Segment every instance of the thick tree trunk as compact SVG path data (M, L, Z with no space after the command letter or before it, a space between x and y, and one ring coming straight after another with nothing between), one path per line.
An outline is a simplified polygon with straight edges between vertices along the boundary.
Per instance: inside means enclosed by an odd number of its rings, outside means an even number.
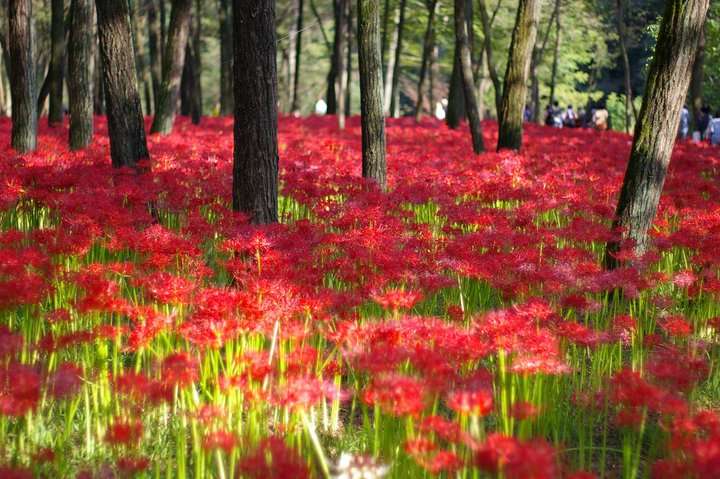
M295 67L293 85L291 112L297 115L300 113L300 100L299 89L302 54L302 40L304 8L304 0L297 0L296 38L295 41Z
M699 42L697 53L693 64L691 82L689 92L689 101L691 108L691 120L692 132L697 130L696 122L700 115L704 103L703 96L704 72L705 57L706 25L704 25Z
M221 63L220 70L220 114L223 116L228 116L232 114L234 107L233 84L233 49L232 12L230 0L220 0L220 59Z
M478 154L484 151L484 147L481 129L480 120L476 96L474 79L473 78L471 54L468 35L468 23L465 16L465 0L455 0L454 4L455 26L456 41L460 48L461 62L461 68L463 80L465 104L472 141L474 153Z
M625 93L626 97L625 102L625 130L629 133L630 119L630 112L632 112L633 117L637 122L637 112L634 105L632 88L631 71L626 43L627 35L624 17L624 0L616 0L618 33L622 59L623 59L624 77Z
M556 99L556 92L557 74L561 40L561 16L560 12L561 4L561 0L556 0L556 4L555 9L556 13L555 18L555 40L553 56L553 61L551 71L550 96L550 103L552 104Z
M137 167L139 161L149 158L136 74L129 13L127 2L114 0L96 0L98 27L108 125L112 163L114 167Z
M395 58L391 89L390 115L395 118L400 117L400 106L399 102L400 98L399 84L401 75L404 32L406 14L407 0L400 0L400 14L398 26L398 34L394 58Z
M277 91L275 5L274 0L234 0L234 45L235 65L239 67L234 69L235 116L234 139L233 193L233 209L247 214L253 223L262 224L278 222L278 188Z
M162 78L162 67L161 45L159 45L160 33L160 27L157 9L156 0L145 0L145 6L147 13L148 43L148 50L150 61L150 72L153 96L153 102L152 115L157 111L157 106Z
M385 124L383 109L383 91L381 57L379 0L358 0L358 43L361 95L362 151L362 171L363 177L375 181L381 189L385 189L387 184Z
M65 27L64 0L52 0L51 5L51 49L50 72L50 93L49 91L50 102L48 120L49 125L53 126L63 122L63 89L65 54L66 49L65 42Z
M492 44L492 21L489 16L485 0L479 0L478 2L484 34L484 49L487 65L488 73L493 84L496 112L499 112L502 99L502 85L495 66L494 55L494 50Z
M91 143L93 136L93 92L94 48L95 38L93 28L94 7L93 0L71 0L71 20L69 44L68 75L69 108L70 114L69 144L72 150L84 149Z
M157 103L155 116L152 123L151 132L165 135L171 133L176 113L176 108L185 59L190 27L192 0L174 0L172 7L170 23L167 40L163 54L162 79Z
M532 54L536 38L537 25L541 4L540 0L520 0L511 42L507 67L504 82L503 93L499 115L499 128L498 149L510 149L519 150L522 144L523 114L526 102L527 84Z
M392 85L394 82L395 64L397 60L396 56L397 44L399 39L400 19L400 13L399 9L394 9L394 26L387 54L387 62L385 62L383 100L383 111L386 116L391 114L391 110L392 96L393 92Z
M467 115L465 107L464 89L460 47L457 42L456 37L452 71L450 81L446 122L449 128L454 129L458 128L461 122ZM473 20L472 0L466 0L466 8L465 15L468 22L468 27L469 44L471 48L471 58L472 56L472 45L474 44L472 18Z
M35 93L36 82L34 56L34 28L32 6L31 0L9 0L8 5L9 28L8 33L8 45L10 61L10 77L12 100L12 134L11 143L13 148L22 154L36 149L37 141L37 109Z
M605 260L607 268L614 268L623 263L616 258L616 254L629 240L639 256L649 248L648 231L655 217L675 141L680 115L690 81L688 73L692 67L710 0L669 0L661 23L653 60L650 69L642 105L636 126L633 144L613 223L614 230L621 232L621 238L608 242Z
M202 23L203 13L201 0L195 0L195 25L191 32L191 40L193 44L193 59L194 89L192 90L193 100L192 123L199 126L203 113L202 66L202 34L203 36Z
M433 26L437 8L438 0L427 0L428 13L427 24L424 37L422 57L418 85L418 94L415 112L415 119L418 123L422 116L424 105L427 73L433 46ZM432 104L430 109L432 110Z

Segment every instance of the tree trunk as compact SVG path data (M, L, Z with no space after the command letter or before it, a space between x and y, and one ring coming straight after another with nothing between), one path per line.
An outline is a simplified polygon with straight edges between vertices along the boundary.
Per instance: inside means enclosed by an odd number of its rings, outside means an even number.
M156 113L152 123L151 132L166 135L171 133L176 113L176 108L187 48L190 24L190 17L192 5L192 0L174 0L172 7L169 30L163 56L162 75L163 76L156 108Z
M342 77L347 74L344 65L344 56L346 36L345 30L347 26L346 7L347 0L333 0L333 4L335 23L335 27L333 49L331 63L331 68L328 74L327 101L328 108L327 114L337 115L340 129L343 129L345 124L345 116L343 99L345 90L339 91L345 83Z
M400 117L400 107L399 103L400 91L399 85L401 72L403 47L407 0L400 0L400 14L398 26L398 37L395 52L394 73L393 71L391 94L390 115L395 118Z
M499 112L502 99L502 86L495 66L494 57L494 50L492 44L492 24L486 5L485 0L479 0L478 4L480 12L484 36L484 48L487 65L488 73L493 84L496 112Z
M196 0L195 5L195 27L191 32L191 37L193 45L193 59L194 89L192 90L193 100L192 122L195 126L200 124L203 113L202 74L202 18L203 16L201 0Z
M158 0L160 20L160 37L161 53L166 45L167 31L167 17L165 4L165 0Z
M446 120L448 127L452 129L458 128L463 118L467 116L465 106L464 89L460 48L455 37L455 44L452 73L451 73ZM469 44L471 48L471 56L472 58L473 32L473 25L472 0L466 0L466 10L465 15L468 22L468 27Z
M299 88L302 53L302 35L303 27L304 5L304 0L297 0L296 38L295 41L295 67L293 85L291 112L296 115L299 115L300 111L300 103Z
M388 46L388 38L389 28L388 24L390 19L391 9L391 0L385 0L384 5L382 20L382 27L381 50L381 63L383 66L386 65L387 60ZM392 29L395 31L395 28Z
M415 111L415 119L418 123L422 116L423 111L424 95L426 87L426 81L428 68L433 47L433 25L436 13L438 0L428 0L428 18L423 43L423 48L420 73L418 84L417 101Z
M645 93L636 126L633 144L613 223L613 230L620 232L620 238L609 242L606 250L605 265L612 270L623 262L615 256L630 241L637 255L645 254L649 242L647 233L655 217L675 141L678 123L690 80L688 73L692 67L710 0L669 0L661 23L653 60L649 71Z
M233 51L232 12L230 0L220 0L220 59L221 63L220 68L220 114L223 116L228 116L232 114L234 106L233 87Z
M541 4L540 0L520 0L511 42L507 67L504 82L503 93L499 115L499 128L498 149L510 149L519 150L522 144L523 114L526 102L527 83L533 49L535 44L538 18Z
M480 120L476 96L474 79L473 78L471 54L468 35L468 23L465 16L465 0L455 0L454 7L456 41L460 49L462 77L463 81L465 104L472 141L474 153L478 154L484 151L484 147L481 129Z
M555 20L556 15L558 15L559 2L556 2L543 37L540 47L534 46L530 69L531 83L532 106L533 122L541 125L542 122L540 102L539 83L539 79L537 75L537 67L542 63L549 38L549 35ZM588 91L593 90L589 88Z
M275 0L234 0L234 49L235 63L234 76L235 114L233 182L233 209L247 214L254 224L275 223L278 219L278 141L276 47Z
M36 149L37 141L37 109L35 93L36 83L34 57L34 24L31 0L9 0L8 5L8 45L10 61L10 77L12 100L12 134L11 143L13 148L22 154Z
M103 116L106 114L105 101L105 92L103 78L102 60L99 47L96 51L94 75L93 104L94 114L98 116ZM96 25L96 35L98 36L97 41L99 45L99 32Z
M147 13L148 41L148 51L150 59L150 72L153 96L153 103L152 114L156 114L158 100L162 78L162 68L161 45L159 45L160 27L156 3L156 0L145 0L145 6Z
M49 91L50 102L48 118L48 125L53 126L62 123L63 117L63 89L65 54L66 49L65 40L65 29L64 0L52 0L51 5L51 49L50 72L50 93Z
M396 56L397 44L399 39L400 19L400 14L399 9L395 9L394 14L394 26L392 35L388 49L387 62L385 65L384 88L383 93L383 111L385 115L389 115L391 112L392 94L393 94L392 85L394 82L395 64L397 60Z
M353 9L352 1L347 1L347 37L346 60L345 64L346 68L345 87L345 115L348 117L352 115L352 89L350 86L353 81L353 35L356 31L354 26Z
M147 68L147 60L145 54L145 50L141 48L143 41L143 33L139 26L139 22L140 10L142 6L141 0L129 0L131 21L133 37L133 46L136 53L135 57L139 88L142 88L142 92L145 100L145 109L144 113L149 115L153 108L151 102L149 80Z
M129 13L127 2L114 0L96 0L98 28L107 114L112 163L113 167L138 167L139 161L149 158L137 82Z
M697 53L693 64L689 95L689 102L691 106L691 120L692 132L697 130L696 122L700 115L703 104L703 93L704 75L705 53L706 31L706 25L704 25L700 38Z
M629 133L630 119L630 111L632 111L633 118L637 121L637 112L634 105L631 78L631 69L628 56L626 43L627 35L626 27L624 17L624 0L616 0L618 33L622 59L623 59L624 77L625 93L626 97L625 102L625 130Z
M439 52L439 48L436 43L436 36L434 31L433 34L433 47L431 55L428 74L429 80L429 91L428 98L430 106L430 115L435 117L436 100L435 95L435 91L437 68Z
M556 13L555 18L555 27L556 32L551 73L550 94L550 102L552 105L556 98L556 91L557 73L560 49L561 41L561 23L560 19L561 17L560 12L561 4L561 0L556 0L556 4L555 9Z
M48 64L47 70L37 96L37 104L36 108L37 112L37 117L41 117L44 112L45 107L50 93L50 87L52 79L52 72Z
M92 142L93 134L93 92L94 44L95 40L93 26L94 9L93 0L71 0L71 20L69 44L68 75L69 108L70 114L69 143L71 150L85 149Z
M385 125L383 110L383 91L381 57L379 0L358 0L358 41L361 99L362 149L362 171L363 177L375 181L381 189L385 190L387 183Z

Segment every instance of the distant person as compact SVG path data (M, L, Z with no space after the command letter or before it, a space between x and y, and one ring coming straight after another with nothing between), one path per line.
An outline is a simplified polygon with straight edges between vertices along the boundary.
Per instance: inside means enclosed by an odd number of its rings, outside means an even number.
M556 128L563 128L563 113L559 105L559 101L554 101L552 109L552 126Z
M554 110L552 105L548 104L545 111L545 115L544 122L546 126L553 126L554 120Z
M527 122L531 122L532 120L533 113L532 108L528 105L526 105L524 111L524 121Z
M711 144L716 146L720 144L720 109L716 113L715 118L711 118L708 130L708 134Z
M708 140L708 132L711 118L710 114L710 110L708 106L703 106L699 114L696 119L696 125L694 135L694 137L696 132L699 136L699 140Z
M679 130L679 135L680 139L685 140L687 139L689 131L689 117L690 115L687 106L683 106L681 113L680 123Z
M593 127L598 131L604 131L608 129L608 124L609 114L607 110L604 105L599 105L597 109L595 109L592 119Z
M562 120L565 127L570 128L576 128L578 121L578 117L574 110L572 105L568 105L563 116Z
M434 114L435 118L442 121L446 118L446 111L447 101L446 99L442 99L441 101L436 103L435 105L435 109Z
M324 99L321 98L316 102L315 107L315 114L318 115L323 115L327 114L328 106Z

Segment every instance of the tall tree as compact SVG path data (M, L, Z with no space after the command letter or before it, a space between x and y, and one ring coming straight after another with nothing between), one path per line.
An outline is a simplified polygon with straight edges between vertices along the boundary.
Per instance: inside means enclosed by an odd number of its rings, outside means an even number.
M327 113L337 115L341 130L344 127L345 116L343 100L344 96L344 85L346 85L346 80L342 77L347 74L344 65L344 57L346 37L347 19L347 0L333 0L333 7L335 24L335 28L330 70L327 79L328 83L327 88Z
M498 151L505 148L519 150L522 144L523 114L526 102L527 83L531 59L536 38L537 25L541 4L541 0L520 0L510 46L509 55L504 82L501 106L498 116L499 124Z
M184 66L190 25L190 17L192 5L192 0L173 0L169 30L163 56L162 78L156 110L151 129L152 133L168 134L172 131L176 110L181 78Z
M473 151L478 154L484 151L484 147L481 129L479 112L476 98L475 83L473 78L471 54L468 35L468 23L465 16L465 0L454 0L454 9L456 42L460 49L461 70L463 81L465 103L473 145Z
M65 25L64 0L52 0L51 5L51 55L49 71L49 92L50 104L48 118L48 122L51 126L61 123L63 119L63 87L66 45L65 44Z
M629 132L630 122L630 111L635 120L637 120L637 112L634 104L633 97L631 75L631 70L627 48L627 43L628 35L624 15L625 9L624 0L616 0L617 25L621 54L623 61L623 65L625 92L625 126L626 132Z
M397 33L398 31L397 41L395 48L393 73L391 85L390 104L390 115L393 117L399 117L400 111L399 105L400 93L399 89L402 64L402 58L404 42L404 34L406 19L406 14L407 0L400 0L400 13Z
M542 41L534 47L532 56L530 69L531 85L531 101L533 122L538 123L542 123L540 97L539 78L537 72L538 66L542 63L549 38L550 33L554 24L555 16L558 14L559 2L555 2L555 7L554 7L545 32L542 36Z
M145 6L147 14L148 42L148 50L150 61L150 72L153 96L153 115L157 110L157 105L162 79L162 57L160 39L160 25L158 15L156 0L145 0Z
M668 0L660 27L652 63L648 75L646 90L636 126L632 148L612 227L621 233L621 237L607 243L605 262L610 269L621 264L615 255L627 240L632 241L636 253L643 254L648 248L648 231L655 217L675 141L681 110L687 93L690 80L689 72L695 58L699 41L709 6L709 0Z
M490 18L488 12L485 0L479 0L478 3L484 35L483 46L488 72L494 88L495 106L496 112L500 112L502 97L502 84L498 75L494 59L494 49L492 43L492 26L502 1L498 1L497 7Z
M387 180L385 125L383 110L383 92L381 54L379 0L358 0L358 42L361 100L362 152L362 177L374 180L380 188L385 189Z
M230 0L219 0L219 7L220 29L220 59L221 63L220 68L220 114L223 116L231 115L233 111L233 75L232 71L233 67L233 48L232 13L231 4Z
M235 65L234 74L235 112L233 181L233 209L248 214L253 223L262 224L278 222L278 187L277 90L275 8L275 0L234 0L234 47Z
M703 28L701 35L695 60L693 64L691 81L689 89L689 101L691 108L691 113L692 131L696 130L696 124L697 120L700 116L701 110L703 106L703 95L705 56L705 49L707 22Z
M12 134L11 143L13 148L22 154L36 149L37 141L37 122L36 87L34 51L34 35L32 4L32 0L8 0L8 17L9 21L8 38L8 46L10 62L10 77L12 100Z
M295 114L299 114L300 108L299 88L302 54L302 38L304 15L304 0L297 0L297 17L296 22L295 53L295 66L292 97L291 111Z
M550 102L553 103L556 99L556 89L559 55L560 57L561 33L561 0L555 0L555 41L553 55L553 60L551 70L550 95Z
M128 3L124 1L110 0L96 0L98 29L103 77L104 93L106 105L112 163L114 167L130 167L137 168L139 161L149 158L137 82Z
M203 11L202 6L203 4L201 0L195 0L195 23L194 28L191 32L191 38L193 46L193 63L194 85L193 94L194 98L193 103L194 108L192 116L192 121L196 126L200 123L203 113L203 93L201 77L202 77L202 48L203 30L202 25Z
M423 48L417 92L418 94L415 111L415 119L418 123L422 116L424 105L427 74L431 58L432 51L434 47L433 40L433 26L437 8L438 0L427 0L426 4L428 12L427 24L423 41ZM433 105L430 106L432 111Z
M462 71L461 56L461 48L457 41L457 37L455 34L455 44L453 62L453 66L450 81L446 119L446 123L450 129L454 129L458 128L462 120L467 114L465 108L464 88ZM469 23L467 29L469 38L468 42L471 48L471 57L472 55L472 46L474 42L473 28L472 21L473 17L472 0L466 0L466 18Z
M71 0L71 19L69 45L68 74L68 84L70 119L69 140L70 148L74 150L86 148L91 142L93 135L93 93L94 47L95 39L93 25L94 9L92 0Z
M400 21L400 10L395 7L393 15L393 25L392 36L389 43L386 47L388 50L384 56L387 60L382 64L385 68L383 98L383 110L385 115L391 114L391 107L393 90L392 85L394 81L397 45L399 39Z

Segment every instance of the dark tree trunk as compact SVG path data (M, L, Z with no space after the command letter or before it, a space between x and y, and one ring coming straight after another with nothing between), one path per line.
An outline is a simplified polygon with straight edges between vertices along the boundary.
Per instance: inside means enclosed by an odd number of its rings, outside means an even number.
M166 11L165 0L158 0L159 11L160 19L160 38L161 52L166 44L167 32L167 15Z
M453 63L453 67L450 80L446 121L449 128L456 129L460 126L461 121L467 116L465 106L464 89L460 47L455 37L455 45ZM472 0L466 0L466 10L465 15L468 21L468 28L469 44L471 48L471 55L472 57L473 34L472 20L473 16L472 11Z
M499 127L498 150L505 148L519 150L522 144L523 114L526 102L527 83L532 55L536 37L537 25L541 2L537 0L520 0L511 42L507 67L504 81L503 94L499 116Z
M614 230L621 232L620 238L609 242L606 250L605 263L608 268L618 267L621 263L615 255L627 241L632 242L637 254L643 254L648 248L648 231L655 217L675 140L681 111L690 81L688 73L692 68L710 0L669 0L661 23L653 60L649 73L644 97L635 130L633 144L613 223Z
M557 74L561 40L561 16L560 12L561 4L561 0L556 0L555 13L556 11L555 20L555 34L556 32L553 56L553 61L551 71L550 96L550 103L552 104L556 99L556 90Z
M220 114L223 116L228 116L232 114L234 106L233 95L233 49L232 12L230 0L220 0L220 57L221 61L220 72Z
M621 54L623 61L625 93L625 130L629 133L630 121L630 113L632 112L633 118L637 121L637 112L634 105L631 78L631 69L626 44L627 34L624 16L624 0L616 0L617 16L617 24Z
M393 117L399 117L400 111L399 99L400 95L399 89L399 85L402 66L402 60L404 33L407 0L400 0L400 18L398 26L398 34L394 57L395 57L393 77L392 78L390 110L390 115Z
M689 101L691 108L691 112L692 132L697 130L696 122L700 115L704 103L703 98L704 71L705 57L706 26L705 24L700 38L697 52L692 70L692 75L689 92Z
M69 44L68 75L69 108L70 114L69 144L72 150L83 149L91 143L93 136L93 93L94 47L95 39L93 29L93 19L94 15L93 0L71 0L71 20Z
M438 0L428 0L427 6L428 8L428 18L423 43L423 48L420 73L418 84L418 94L415 112L415 119L418 123L422 116L424 104L428 66L429 65L433 47L433 27L437 6Z
M37 116L40 117L44 112L45 107L50 93L51 78L52 72L49 67L48 67L42 83L37 96Z
M468 35L468 23L465 16L465 0L455 0L454 6L456 42L460 49L461 61L461 69L463 81L465 103L472 140L473 148L474 153L478 154L484 151L484 147L481 129L480 120L476 96L474 79L473 78L471 54Z
M388 37L389 29L388 24L390 19L391 9L391 0L385 0L384 5L382 20L382 27L381 50L381 63L383 66L386 65L387 60L388 46Z
M379 0L358 0L358 44L361 96L362 150L362 171L363 177L375 181L381 189L385 189L387 180L386 154L385 125L383 110L383 92L380 35L380 23Z
M537 67L542 63L549 38L549 35L555 20L555 17L558 13L559 2L556 2L543 37L540 47L534 46L530 69L531 85L531 95L533 122L538 123L542 123L539 88L539 79L537 75Z
M203 105L202 84L201 80L202 72L202 16L203 16L201 0L196 0L195 5L195 28L191 32L191 37L193 44L193 71L194 77L193 102L192 123L199 126L203 113Z
M65 27L64 0L52 0L51 5L51 49L50 72L50 102L48 118L49 125L53 126L63 122L63 89L65 54Z
M135 53L136 69L138 77L138 84L144 94L145 104L145 113L149 114L153 109L151 104L150 89L147 67L146 69L147 61L144 49L140 48L143 42L143 33L139 27L139 11L141 7L141 0L129 0L130 7L131 23L133 35L133 45Z
M96 0L99 39L108 123L112 163L114 167L137 167L139 161L149 158L137 82L128 5L125 1L109 0Z
M171 133L176 113L176 108L185 59L191 17L192 0L174 0L172 7L170 23L168 33L167 42L164 49L162 71L162 82L160 87L156 110L151 129L151 133L159 133L165 135Z
M388 51L386 63L382 63L385 67L383 98L383 111L385 115L391 114L391 107L393 90L392 85L394 82L395 64L397 60L395 54L397 49L397 45L399 37L400 23L400 13L398 9L395 9L392 35L390 43L388 47L389 51Z
M353 33L355 32L354 25L352 1L347 1L347 38L346 59L345 66L346 70L344 90L345 94L344 98L345 104L344 112L346 117L352 115L352 88L350 88L353 76L353 60L352 56L353 52Z
M234 0L234 12L235 68L234 72L235 112L233 186L233 209L247 214L253 223L262 224L278 222L278 188L277 91L275 5L274 0Z
M196 72L197 64L195 56L195 50L193 42L187 42L186 59L183 70L180 90L181 98L181 115L191 117L192 124L199 124L200 120L200 115L199 98L197 82L198 76Z
M500 111L502 99L502 86L495 66L494 57L494 50L492 44L492 21L489 16L485 1L486 0L479 0L478 4L480 12L484 35L484 48L488 71L488 73L492 82L495 94L495 104L496 112Z
M147 13L148 41L148 48L150 60L150 73L152 85L153 99L153 115L157 110L157 106L162 78L162 64L161 45L159 44L160 32L160 27L157 9L156 0L146 0L145 4Z
M337 115L341 130L344 127L345 116L342 101L344 97L344 89L341 91L338 90L344 82L342 78L346 71L344 67L344 54L345 48L347 20L346 13L347 10L346 5L347 0L333 0L333 6L335 21L335 27L333 49L331 61L331 68L328 74L327 83L327 114Z
M297 0L298 4L297 18L296 21L295 56L295 67L293 85L292 101L291 110L293 114L299 114L300 110L300 103L299 88L302 52L302 39L304 8L304 0Z
M98 116L103 116L106 114L105 101L105 94L103 78L103 73L102 62L99 47L95 56L95 67L93 77L94 77L93 100L93 104L94 114ZM98 45L99 43L99 35L98 37Z
M10 61L10 77L12 100L12 134L11 143L13 148L22 154L36 149L37 141L37 109L35 93L34 32L32 4L31 0L8 0L8 11L9 26L8 35L8 45Z

